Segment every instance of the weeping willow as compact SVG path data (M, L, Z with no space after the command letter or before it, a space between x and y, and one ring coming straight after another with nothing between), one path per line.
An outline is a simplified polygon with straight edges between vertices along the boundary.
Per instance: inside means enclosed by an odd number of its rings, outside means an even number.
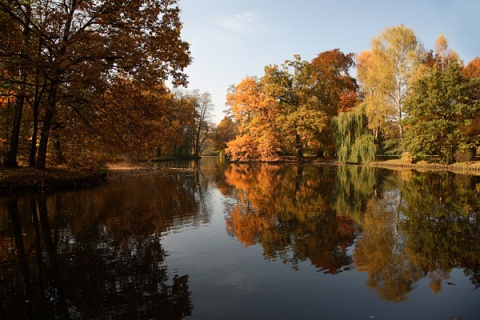
M368 163L375 160L376 147L373 136L367 129L363 103L348 112L341 113L332 120L332 126L335 139L335 144L338 160L343 163Z

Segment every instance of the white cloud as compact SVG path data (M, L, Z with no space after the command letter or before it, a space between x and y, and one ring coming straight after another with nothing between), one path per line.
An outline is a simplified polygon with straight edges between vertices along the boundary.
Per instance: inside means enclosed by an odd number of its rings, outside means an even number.
M251 12L243 12L243 13L230 16L222 16L215 20L215 23L219 26L230 31L243 35L247 35L260 29L260 25L258 22L258 16Z

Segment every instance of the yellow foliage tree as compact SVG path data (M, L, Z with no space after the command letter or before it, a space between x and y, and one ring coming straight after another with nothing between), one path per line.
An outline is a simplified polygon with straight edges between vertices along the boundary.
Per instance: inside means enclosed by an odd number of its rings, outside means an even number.
M382 134L385 139L386 146L395 152L403 150L403 134L404 130L402 122L405 115L404 108L404 101L407 95L409 87L417 69L424 57L424 51L423 47L412 30L403 25L385 29L380 35L372 40L372 49L366 52L362 52L357 59L357 74L365 97L366 113L369 120L369 128L373 130L377 138Z

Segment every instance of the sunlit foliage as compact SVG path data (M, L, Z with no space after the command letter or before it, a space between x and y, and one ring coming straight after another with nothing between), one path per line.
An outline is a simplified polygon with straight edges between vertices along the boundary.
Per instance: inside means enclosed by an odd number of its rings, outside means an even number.
M408 128L405 136L407 149L418 155L424 155L438 154L442 163L451 163L455 161L454 156L456 151L462 151L469 152L473 155L478 144L478 135L467 134L467 128L472 128L472 122L476 121L475 117L478 111L480 101L475 99L474 92L479 90L478 82L468 80L463 75L458 63L454 62L442 67L433 67L426 76L421 78L413 85L411 94L407 100L405 108L409 115L405 122Z
M168 78L176 85L186 85L186 74L182 71L190 64L189 45L180 39L181 25L179 18L180 10L175 1L168 0L140 1L76 1L64 2L52 1L0 2L0 24L5 27L0 35L0 47L1 55L0 66L3 77L3 90L15 98L7 115L12 117L6 129L9 133L4 164L8 166L18 166L18 159L43 169L49 157L55 154L59 160L58 144L60 140L71 140L71 136L61 137L61 130L69 126L73 115L86 126L95 129L89 120L103 111L102 100L105 95L112 95L116 93L114 86L122 81L142 91L154 93ZM120 122L112 135L122 136L129 135L133 129L123 130ZM150 119L134 115L144 123L148 123ZM94 140L100 137L100 133L96 132L90 138ZM137 108L129 109L132 116Z
M352 110L341 113L332 119L332 128L335 139L335 143L338 160L343 163L368 163L375 160L376 151L376 147L373 135L371 133L367 128L367 119L364 112L365 104L360 104Z
M282 65L266 65L264 76L258 80L250 77L243 80L227 98L234 118L238 126L238 133L237 140L230 142L227 152L233 160L260 160L267 161L276 160L280 154L294 154L298 160L302 159L305 153L321 155L334 153L334 145L330 125L330 119L340 111L352 109L356 102L357 96L357 87L356 82L349 74L349 69L354 65L353 54L344 54L337 49L321 53L310 62L301 59L300 55L295 55L293 60L288 60Z
M411 80L424 56L424 50L413 31L403 25L385 29L381 34L372 40L372 47L370 51L360 54L357 63L357 74L360 81L362 90L365 96L366 112L369 122L369 128L373 130L377 139L382 135L385 139L387 149L396 152L403 150L403 136L404 130L402 121L405 116L404 101L407 95Z

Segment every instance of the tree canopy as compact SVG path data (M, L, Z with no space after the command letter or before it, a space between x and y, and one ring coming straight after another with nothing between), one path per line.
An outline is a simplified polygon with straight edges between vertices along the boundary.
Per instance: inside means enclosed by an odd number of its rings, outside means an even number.
M357 95L357 86L355 81L349 74L349 68L354 65L353 54L343 54L339 49L321 53L310 62L301 59L299 55L294 56L294 60L287 60L281 66L275 65L266 66L264 75L261 79L249 78L244 79L227 98L228 102L232 109L232 113L239 128L237 138L230 143L226 153L236 160L276 160L280 154L294 154L298 160L302 159L305 152L317 154L333 153L334 146L330 128L330 121L338 112L351 109L355 103Z
M457 53L449 47L447 38L440 34L433 50L427 52L411 28L400 25L386 29L372 39L371 50L361 52L356 59L354 53L344 54L338 49L322 52L310 62L301 59L299 55L281 65L267 65L263 76L259 79L254 78L244 79L227 99L232 109L233 118L239 129L236 137L228 145L227 152L233 160L276 160L281 155L294 155L300 161L304 155L336 155L340 162L363 163L374 161L377 153L400 155L404 152L408 152L418 159L427 156L440 156L441 161L447 163L471 159L479 145L480 132L479 113L479 58L474 59L465 68ZM355 65L359 83L349 73ZM255 90L245 90L247 85L253 86ZM267 156L263 151L267 145L269 151Z
M396 152L403 150L403 136L404 130L402 121L405 116L404 101L408 93L408 89L415 72L424 56L424 50L413 31L403 25L386 29L378 36L373 38L371 51L361 53L357 62L357 72L365 98L366 112L369 119L369 126L374 132L377 139L382 135L385 139L386 148Z
M299 162L306 156L336 156L341 162L364 163L374 161L376 153L399 155L406 151L419 159L426 156L439 156L444 163L472 159L480 145L480 57L475 58L465 66L444 35L438 37L434 49L427 51L412 29L403 25L387 28L372 39L370 50L354 54L335 49L322 52L309 61L297 55L281 64L267 64L261 77L249 76L229 89L226 99L230 114L215 128L209 118L213 106L210 93L196 90L184 91L169 88L168 82L175 86L187 86L186 68L191 62L189 44L181 39L180 9L176 0L135 1L69 1L64 3L38 0L25 2L0 1L0 135L2 163L9 168L23 164L45 169L46 164L93 165L119 159L148 159L165 155L198 156L206 150L220 152L237 161L277 161L283 156L294 156ZM355 67L358 80L352 77Z
M427 75L419 79L412 87L412 92L406 103L406 110L409 115L405 122L408 128L406 135L407 148L415 154L424 155L439 154L441 162L448 163L454 162L454 155L457 150L462 148L466 151L474 148L478 142L478 135L470 136L465 132L465 128L470 126L471 122L476 120L479 101L473 98L474 83L465 78L458 63L454 62L444 66L431 69Z
M92 130L96 126L91 117L99 118L105 110L106 95L116 99L115 86L122 83L134 90L152 91L151 99L162 83L169 79L176 85L186 85L186 75L183 70L191 61L188 44L180 39L181 23L179 19L180 10L175 0L139 1L79 1L57 2L56 1L0 1L0 22L7 32L0 35L1 65L3 72L3 95L9 97L14 109L4 164L8 166L16 166L21 139L25 139L27 128L33 126L32 147L30 163L40 168L45 167L49 142L59 133L59 129L73 129L70 122L82 121ZM32 110L24 110L27 103L31 106ZM124 132L117 132L118 137L124 136ZM102 115L109 117L114 111ZM150 122L142 118L141 124ZM130 94L138 95L136 91ZM37 138L37 128L40 132Z

